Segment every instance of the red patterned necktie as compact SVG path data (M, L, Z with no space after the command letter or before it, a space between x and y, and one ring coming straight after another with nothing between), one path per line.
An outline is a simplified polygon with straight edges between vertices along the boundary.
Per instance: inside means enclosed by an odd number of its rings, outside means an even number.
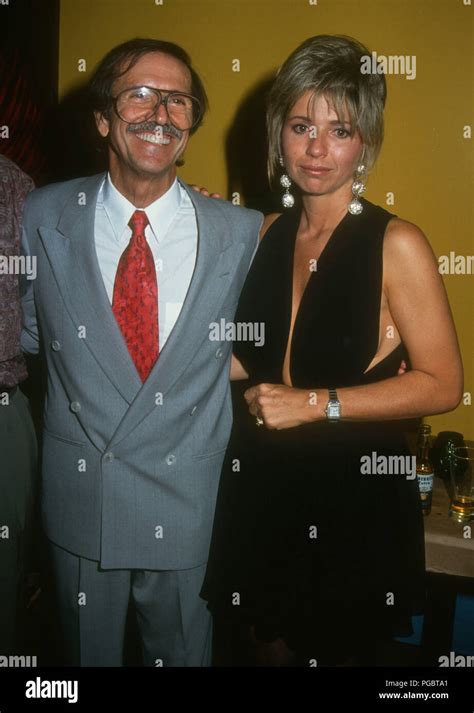
M158 357L159 351L158 312L158 293L155 267L152 252L145 237L145 229L149 222L146 213L141 210L135 210L129 222L132 234L129 244L122 254L118 266L114 286L112 308L142 382L146 380Z

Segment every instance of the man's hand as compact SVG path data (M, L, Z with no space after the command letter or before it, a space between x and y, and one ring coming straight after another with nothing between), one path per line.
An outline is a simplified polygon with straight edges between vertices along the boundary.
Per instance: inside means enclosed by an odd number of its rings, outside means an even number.
M316 413L317 405L316 392L311 392L305 389L300 389L278 384L260 384L247 390L244 394L251 414L262 419L266 428L278 430L295 427L316 420Z
M399 368L397 375L404 375L407 370L407 364L403 359L402 361Z
M216 198L222 198L221 194L217 193L209 193L209 191L204 187L200 187L195 184L190 184L192 189L201 194L207 197Z

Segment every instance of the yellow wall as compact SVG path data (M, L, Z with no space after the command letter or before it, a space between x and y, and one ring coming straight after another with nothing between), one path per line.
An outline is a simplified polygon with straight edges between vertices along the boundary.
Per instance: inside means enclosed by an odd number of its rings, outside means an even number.
M185 179L227 194L224 140L240 103L250 90L269 75L302 40L317 33L353 35L380 55L416 55L416 79L393 75L387 77L386 137L381 157L370 179L367 198L385 206L387 192L394 192L395 204L387 209L419 225L427 234L437 255L473 254L473 219L472 140L463 138L463 126L472 124L473 96L472 55L472 26L474 9L467 0L316 0L264 0L61 0L59 91L61 95L86 80L100 58L114 45L138 35L178 42L189 52L206 85L212 108L202 129L192 139L181 174ZM474 386L473 331L473 276L458 274L444 277L458 331L465 367L465 391L472 393ZM473 407L463 404L453 413L427 419L434 431L457 430L474 440ZM78 59L87 61L87 73L78 72ZM233 59L240 59L240 72L231 71Z

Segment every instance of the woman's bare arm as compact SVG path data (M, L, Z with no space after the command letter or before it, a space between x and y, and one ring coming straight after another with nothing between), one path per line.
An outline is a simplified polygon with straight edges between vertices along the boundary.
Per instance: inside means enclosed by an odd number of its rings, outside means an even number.
M385 418L406 418L446 412L456 408L462 398L463 380L462 362L454 324L445 289L439 273L437 260L424 234L415 225L394 218L389 224L384 242L384 270L386 274L385 284L390 310L402 340L408 352L412 369L401 378L397 377L369 385L340 389L339 395L343 417L348 419Z
M233 353L231 362L230 379L232 381L248 379L248 374L240 362Z

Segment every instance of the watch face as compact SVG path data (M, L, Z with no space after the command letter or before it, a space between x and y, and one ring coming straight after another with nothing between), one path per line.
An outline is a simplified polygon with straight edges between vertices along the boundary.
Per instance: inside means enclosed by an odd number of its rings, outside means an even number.
M341 409L340 405L338 401L330 401L327 406L326 413L328 418L340 418L341 416Z

